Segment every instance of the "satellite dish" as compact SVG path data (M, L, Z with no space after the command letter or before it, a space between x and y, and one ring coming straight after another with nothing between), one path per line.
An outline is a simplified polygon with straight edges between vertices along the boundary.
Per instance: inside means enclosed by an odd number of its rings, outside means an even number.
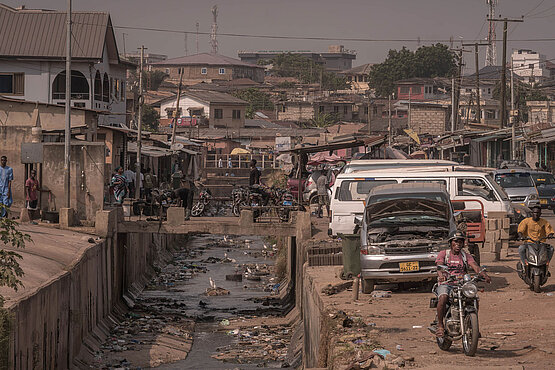
M170 148L171 148L171 150L175 151L179 151L183 149L184 147L185 146L181 143L175 143L173 144L172 144Z

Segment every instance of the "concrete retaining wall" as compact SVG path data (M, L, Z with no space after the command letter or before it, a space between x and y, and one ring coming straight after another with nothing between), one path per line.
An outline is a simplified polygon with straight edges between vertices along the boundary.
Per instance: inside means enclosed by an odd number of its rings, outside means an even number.
M166 257L179 236L158 234L122 234L114 233L87 249L79 260L65 272L10 308L14 315L14 324L10 342L10 367L17 369L57 369L80 368L75 361L81 351L81 356L88 356L87 347L92 348L95 343L101 342L108 333L108 329L114 321L112 313L125 309L123 302L127 294L133 294L142 288L152 272L152 266Z

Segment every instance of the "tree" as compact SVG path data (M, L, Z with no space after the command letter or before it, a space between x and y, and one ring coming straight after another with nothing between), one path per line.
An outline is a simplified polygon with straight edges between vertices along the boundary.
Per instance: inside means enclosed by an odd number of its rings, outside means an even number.
M531 85L517 81L514 85L514 97L515 107L518 111L517 122L528 122L529 119L527 103L529 101L545 101L549 99L536 84ZM501 82L498 80L491 96L496 100L500 100L501 92ZM506 99L507 109L510 109L511 93L510 85L507 83L506 94Z
M0 249L0 286L6 286L17 291L19 287L22 287L23 285L20 279L24 274L18 262L23 256L12 250ZM31 241L30 235L23 233L17 229L18 223L6 217L0 219L0 244L4 246L10 246L17 249L25 247L25 243ZM4 300L0 294L0 308L3 304ZM3 208L8 208L1 204L0 205L0 213Z
M143 72L143 82L144 80L146 90L157 91L160 86L164 80L164 79L169 76L165 73L159 70L156 70L152 71L147 71Z
M270 95L255 88L250 88L243 90L239 90L232 92L232 95L240 99L247 101L249 104L246 111L246 118L250 119L254 118L255 112L259 110L273 110L274 106L270 98Z
M425 78L436 77L447 77L451 76L455 73L458 59L457 55L448 49L449 48L445 45L439 43L431 46L423 46L413 52L404 47L400 50L390 50L385 61L379 64L373 65L369 73L369 85L375 90L376 96L385 97L394 92L394 86L395 82L400 80L417 77Z
M310 121L311 126L314 127L323 128L328 127L338 122L339 120L338 114L334 113L317 113Z
M142 121L144 129L151 132L157 132L158 130L160 116L158 112L154 108L146 104L142 104Z
M271 60L272 68L272 75L280 77L294 77L305 84L317 83L321 84L323 89L328 90L335 90L347 88L346 78L327 71L325 69L322 65L316 63L312 60L298 54L284 53L285 54L280 54Z

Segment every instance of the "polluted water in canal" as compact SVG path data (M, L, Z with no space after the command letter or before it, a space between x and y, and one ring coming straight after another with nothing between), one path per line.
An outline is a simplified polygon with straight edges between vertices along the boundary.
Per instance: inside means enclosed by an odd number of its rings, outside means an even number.
M129 304L132 308L112 331L110 336L97 353L91 365L106 369L251 369L263 367L276 368L287 366L286 358L292 330L284 326L266 326L269 318L286 314L291 305L279 301L280 283L275 276L274 264L277 247L271 242L259 237L191 236L184 247L174 252L168 264L160 268L141 293Z

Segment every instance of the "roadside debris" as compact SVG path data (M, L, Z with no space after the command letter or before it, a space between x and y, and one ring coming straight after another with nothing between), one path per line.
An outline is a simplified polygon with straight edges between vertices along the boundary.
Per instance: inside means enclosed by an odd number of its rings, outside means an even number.
M373 291L371 296L373 297L371 298L391 298L391 291L385 291L375 290L377 291Z
M322 288L322 293L326 294L327 295L331 295L339 293L352 287L353 283L353 281L346 281L348 282L343 282L332 285L333 284L328 284L326 287Z

